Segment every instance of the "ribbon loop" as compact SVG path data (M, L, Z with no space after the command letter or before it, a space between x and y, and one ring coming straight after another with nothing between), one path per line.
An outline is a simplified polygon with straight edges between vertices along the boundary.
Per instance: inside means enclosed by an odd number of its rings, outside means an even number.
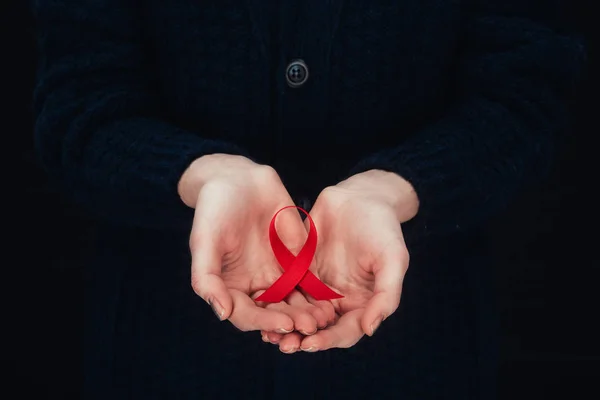
M277 279L267 290L255 300L260 301L274 303L282 301L298 286L317 300L329 300L343 297L328 287L313 274L309 268L317 248L317 231L313 221L308 212L302 208L297 206L286 206L276 212L271 221L269 229L269 236L271 247L278 262L284 270L284 274ZM309 220L310 228L307 240L297 256L293 255L281 240L276 231L275 222L277 215L282 211L289 208L296 208L303 212Z

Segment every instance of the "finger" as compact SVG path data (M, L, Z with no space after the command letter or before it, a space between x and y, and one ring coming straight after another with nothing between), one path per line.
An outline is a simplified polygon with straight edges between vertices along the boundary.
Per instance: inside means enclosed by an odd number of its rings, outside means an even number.
M232 289L230 291L233 302L233 309L229 318L230 322L235 326L242 331L252 331L257 330L272 331L276 331L284 333L288 333L292 331L294 327L294 321L287 315L276 310L262 308L256 305L248 295L240 291Z
M280 340L284 337L284 334L275 332L270 332L262 330L261 333L263 340L273 344L278 344Z
M374 269L375 280L374 291L374 295L368 302L363 316L361 322L362 329L367 335L372 336L383 320L395 312L399 305L402 289L403 280L409 263L409 257L405 247L399 243L397 245L389 246L378 261L378 267Z
M266 331L262 331L261 329L261 337L263 342L269 342L269 341Z
M364 335L360 322L365 309L357 309L347 313L340 317L336 324L318 332L314 335L304 338L301 344L301 350L308 352L322 351L333 348L349 348L356 344Z
M317 330L317 321L310 313L303 309L298 307L292 306L284 302L274 303L269 304L264 308L267 310L283 313L293 320L293 330L296 330L306 335L314 334ZM264 329L268 331L270 329Z
M324 315L325 313L326 322L325 326L329 325L335 322L336 317L336 313L335 308L331 301L323 300L317 300L308 294L304 294L304 295L308 302L312 304L316 307L323 311ZM319 325L319 328L324 328L324 327Z
M286 354L291 354L296 352L300 349L300 345L303 337L300 333L296 332L291 333L287 334L279 341L279 347L280 351Z
M199 217L195 216L191 235L190 236L190 248L192 261L191 270L191 282L193 290L210 305L217 316L221 320L228 319L231 314L233 306L233 302L225 284L221 277L221 264L222 258L219 249L215 244L218 240L215 236L215 232Z
M295 289L291 294L287 296L287 303L297 308L302 309L311 314L316 321L317 327L321 329L326 327L328 323L328 316L325 311L318 307L310 303L304 295ZM311 332L307 332L304 334L311 334Z
M255 302L259 307L282 312L290 317L294 322L294 329L300 331L305 335L311 335L317 331L318 322L311 312L314 307L305 300L303 295L295 289L285 300L278 303L268 303L261 301ZM252 296L253 300L260 296L265 290L259 290ZM276 333L286 334L290 332L284 332L280 331ZM287 304L290 300L295 304ZM273 339L277 338L273 335Z

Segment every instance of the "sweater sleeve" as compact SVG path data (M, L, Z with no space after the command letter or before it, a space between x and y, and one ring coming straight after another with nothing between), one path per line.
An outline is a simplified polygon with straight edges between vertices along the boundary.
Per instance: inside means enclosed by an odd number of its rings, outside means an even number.
M177 185L180 176L193 160L205 154L222 153L245 155L245 151L232 144L204 138L196 132L190 132L168 123L158 95L152 85L152 78L144 56L140 21L130 0L72 0L54 1L36 0L31 4L35 20L38 51L38 67L34 97L36 151L50 179L72 200L92 215L111 223L163 229L190 226L193 211L184 205L178 196Z
M417 216L404 225L408 242L418 243L426 237L450 234L476 227L509 204L522 189L544 178L550 170L559 133L566 131L568 120L568 105L585 57L581 40L559 29L558 12L551 1L540 2L538 7L528 0L469 0L466 11L455 76L456 99L440 118L421 128L398 146L386 149L363 159L351 170L350 175L373 169L379 169L397 173L413 185L420 200L420 208Z

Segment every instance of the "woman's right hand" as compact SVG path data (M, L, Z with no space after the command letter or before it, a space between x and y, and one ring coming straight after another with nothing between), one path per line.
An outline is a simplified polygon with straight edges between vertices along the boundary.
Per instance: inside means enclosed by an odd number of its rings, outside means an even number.
M282 273L271 249L268 234L269 224L274 214L283 207L293 205L293 201L273 168L255 163L245 157L222 154L214 154L201 157L191 164L180 179L178 190L182 201L190 207L195 208L194 222L190 237L190 247L192 259L192 287L197 294L209 303L220 320L228 319L234 326L243 331L259 330L285 333L296 330L310 334L325 326L335 318L332 303L310 301L297 293L281 303L263 309L252 300L271 285ZM306 240L307 233L298 212L282 212L277 219L278 235L293 253L297 253Z

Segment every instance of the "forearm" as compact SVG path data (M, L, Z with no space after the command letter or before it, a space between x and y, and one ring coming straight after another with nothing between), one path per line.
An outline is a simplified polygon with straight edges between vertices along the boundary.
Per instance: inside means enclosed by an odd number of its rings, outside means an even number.
M60 186L67 196L78 203L91 214L114 223L156 227L177 227L191 223L191 210L183 204L177 192L177 184L184 171L196 158L213 153L245 154L244 150L232 144L209 139L200 132L187 131L168 122L166 106L155 86L153 71L144 51L144 41L136 6L127 0L110 0L87 2L71 0L60 2L34 1L33 9L36 20L39 64L35 92L35 143L40 159L50 178Z
M178 183L183 173L193 161L207 154L228 152L232 154L243 153L237 147L220 142L206 140L189 132L181 130L163 121L147 118L133 118L110 122L103 126L90 128L90 134L84 145L69 145L74 138L63 138L59 149L52 151L43 148L40 152L48 157L45 164L49 174L70 198L86 210L90 215L112 223L155 228L187 228L191 223L193 212L181 199L177 190ZM80 130L75 139L80 140L83 135Z
M403 223L407 222L417 215L419 207L419 199L416 192L411 184L405 179L395 173L382 170L373 169L352 176L336 185L338 187L353 193L358 196L365 196L371 199L375 199L383 204L387 205L393 209L396 215L398 222Z
M420 201L419 212L409 225L411 240L418 240L428 235L443 235L476 227L504 208L525 188L540 181L550 169L557 138L568 127L568 101L583 60L582 44L576 37L560 34L540 21L521 15L519 2L495 2L482 0L475 3L486 4L472 13L465 28L465 38L457 66L455 102L442 118L414 133L404 142L363 159L350 173L354 174L373 169L390 171L406 179L413 186ZM497 5L503 11L496 13L489 4Z

